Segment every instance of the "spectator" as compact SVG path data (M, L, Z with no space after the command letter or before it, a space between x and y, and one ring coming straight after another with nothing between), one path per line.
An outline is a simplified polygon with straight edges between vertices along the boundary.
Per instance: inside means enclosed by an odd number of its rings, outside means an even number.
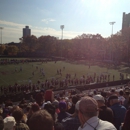
M62 120L62 123L65 129L66 130L77 130L80 125L80 122L78 116L79 106L79 102L81 101L78 101L75 106L75 113L73 115Z
M37 93L35 99L37 104L40 106L44 105L43 104L43 94L42 93L38 93L38 95Z
M55 123L57 120L57 119L55 111L55 106L49 103L47 103L46 105L45 103L44 109L50 114L51 114L52 117Z
M111 95L115 95L116 93L116 92L115 88L112 88L111 91Z
M54 124L54 122L52 116L45 110L40 110L38 111L32 115L31 119L30 117L29 126L30 130L53 130Z
M4 120L4 130L13 130L15 127L16 122L15 121L14 117L10 116L8 118L7 116Z
M91 97L85 96L87 97L83 97L80 102L79 105L79 111L78 115L80 120L81 126L77 129L80 130L103 130L107 129L108 130L116 130L116 129L110 122L104 121L103 121L97 117L98 113L98 105L95 99Z
M72 98L72 105L70 109L69 108L68 113L73 114L74 114L75 110L75 104L76 104L79 99L80 101L80 96L78 95L74 95Z
M12 114L12 115L15 119L16 123L15 130L22 130L20 129L25 130L29 130L29 127L24 123L22 123L22 121L24 114L22 109L20 108L18 108L14 110Z
M125 98L123 96L124 94L122 90L121 91L120 89L118 98L121 105L123 105L125 100Z
M110 95L108 102L109 100L110 106L110 107L113 111L114 115L114 122L115 126L117 129L118 130L120 129L118 128L122 125L120 124L123 123L126 112L126 108L124 106L120 105L118 98L116 95L112 95L111 97Z
M45 93L45 97L44 95L45 99L45 103L46 102L48 101L53 102L54 98L54 92L50 89L51 90L47 90Z
M55 129L59 130L63 130L64 127L63 126L60 122L57 122L57 116L56 109L54 105L55 104L48 103L50 104L46 103L48 104L45 104L44 109L50 114L51 114L52 117L54 122L54 130L57 130Z
M66 113L67 106L66 102L61 101L59 104L60 113L58 115L58 122L61 122L62 120L63 119L70 116L70 115L67 111Z
M125 91L124 95L125 99L124 104L123 104L126 108L127 110L129 108L129 104L128 104L130 92L129 91Z
M126 113L124 123L122 129L123 130L130 130L130 97L128 102L129 106L129 107Z
M27 123L28 125L29 121L29 120L32 115L39 110L40 110L39 105L37 103L33 103L31 106L30 110L29 110Z
M113 123L114 116L113 113L112 109L106 106L105 104L105 100L103 96L99 95L95 95L93 98L97 101L99 109L99 116L98 114L99 119Z

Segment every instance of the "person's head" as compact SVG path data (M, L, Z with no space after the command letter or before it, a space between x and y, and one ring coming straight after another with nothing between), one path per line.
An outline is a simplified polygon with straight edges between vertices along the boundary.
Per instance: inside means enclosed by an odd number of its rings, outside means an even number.
M0 116L0 130L3 130L4 126L4 123L3 118L4 117Z
M39 109L40 111L40 108L38 104L37 103L33 103L31 106L31 109L33 113L38 111Z
M59 103L59 108L61 112L66 111L67 107L67 106L66 102L62 101L60 102Z
M130 92L125 92L124 95L125 98L128 99L130 95Z
M111 93L112 95L116 93L116 92L115 88L111 88Z
M106 91L102 91L101 94L105 99L107 96L107 92Z
M40 110L38 111L32 115L29 121L29 126L30 130L53 130L54 121L53 120L51 115L45 110Z
M111 106L117 103L119 103L118 96L114 95L113 95L109 97L108 101L110 105Z
M105 101L104 97L98 94L98 95L93 96L93 98L97 101L98 105L98 107L104 106L105 105Z
M5 118L4 121L4 130L14 130L16 122L15 121L14 117L10 116L9 116Z
M18 108L14 110L12 114L13 117L15 118L16 122L20 122L22 119L24 114L22 109L20 108Z
M55 106L54 105L49 103L50 104L45 104L44 109L49 113L50 113L54 121L56 121Z
M43 94L42 93L38 93L35 98L36 102L39 106L42 106L43 104Z
M86 96L82 98L79 104L79 110L78 114L80 121L82 125L89 119L93 117L98 115L98 106L97 102L94 98Z
M72 102L74 106L80 99L80 96L79 95L75 95L72 97Z
M125 95L124 94L124 93L121 89L119 92L120 97L121 96Z
M40 108L38 104L36 103L34 103L30 105L30 107L28 115L30 117L31 116L36 112L40 110Z

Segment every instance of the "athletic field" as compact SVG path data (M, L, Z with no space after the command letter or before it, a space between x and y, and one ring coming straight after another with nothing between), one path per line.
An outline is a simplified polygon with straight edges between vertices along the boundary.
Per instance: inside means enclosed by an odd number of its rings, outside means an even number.
M122 67L115 68L111 66L106 66L93 64L89 64L86 62L75 62L71 63L62 61L57 61L56 63L54 62L46 62L48 63L42 62L34 62L14 64L0 65L0 86L3 85L5 86L10 85L14 85L15 83L22 84L28 84L31 79L31 82L35 84L39 79L42 83L42 81L54 79L65 79L66 75L67 74L71 74L71 79L73 79L76 73L76 78L80 79L84 74L85 78L87 75L94 75L92 74L96 73L96 75L106 74L110 74L110 81L114 80L113 79L113 75L115 76L115 80L119 80L120 78L120 73L123 73L124 75L124 79L129 78L129 74L125 74L129 71L126 71L126 69ZM60 70L61 68L62 77L61 75L57 75L57 70ZM43 74L44 72L44 76Z

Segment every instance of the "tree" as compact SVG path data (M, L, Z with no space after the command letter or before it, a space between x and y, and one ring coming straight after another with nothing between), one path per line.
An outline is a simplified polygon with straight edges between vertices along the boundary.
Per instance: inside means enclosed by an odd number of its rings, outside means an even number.
M18 51L19 51L18 47L14 45L9 45L11 46L7 46L6 51L7 49L8 55L17 55Z
M0 54L4 54L3 53L6 47L4 46L6 45L0 45Z
M22 42L20 46L20 51L22 52L26 52L30 53L35 52L38 47L36 46L38 46L37 41L37 37L33 35L29 36L28 36L24 38L22 38Z

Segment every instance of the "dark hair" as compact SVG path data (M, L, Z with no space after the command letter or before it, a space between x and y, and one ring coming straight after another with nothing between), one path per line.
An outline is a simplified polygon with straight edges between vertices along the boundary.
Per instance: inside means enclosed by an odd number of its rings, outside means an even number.
M72 101L74 105L75 104L80 100L80 96L79 95L75 95L72 97Z
M113 95L109 97L108 100L109 105L110 104L110 100L117 99L118 99L118 96L117 95Z
M29 121L29 126L30 130L52 130L53 128L54 121L53 120L51 115L45 110L40 110L38 111L32 115Z
M105 92L101 92L101 94L105 99L107 95L107 93Z
M15 118L16 122L20 122L22 119L24 114L22 109L20 108L18 108L14 110L12 114L13 117Z
M120 91L119 92L119 93L122 97L123 95L124 94L122 90Z
M39 110L40 109L38 104L36 103L35 103L31 105L31 108L33 112L35 112Z
M36 101L39 106L42 106L43 102L43 94L42 93L38 93L35 98Z
M49 113L50 113L54 121L56 120L55 117L55 106L51 104L46 104L44 107L45 110Z
M111 92L114 93L115 91L114 87L113 89L112 87Z

